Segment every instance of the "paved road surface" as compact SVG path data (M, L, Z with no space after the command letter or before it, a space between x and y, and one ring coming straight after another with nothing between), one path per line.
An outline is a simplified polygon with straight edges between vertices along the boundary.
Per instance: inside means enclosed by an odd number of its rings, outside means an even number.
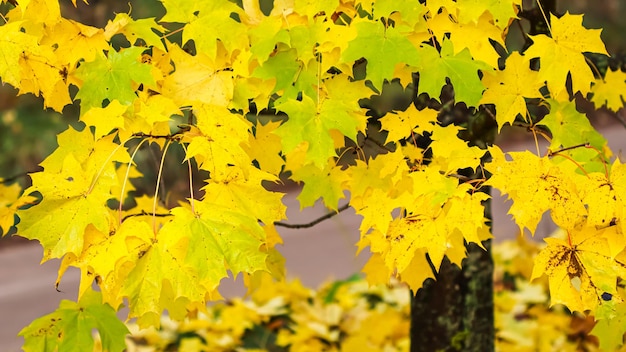
M4 250L0 247L0 352L8 352L19 351L23 340L16 336L20 329L36 318L54 310L61 299L75 300L78 283L78 270L70 270L65 276L59 288L64 292L57 292L54 287L58 265L58 261L51 261L38 266L42 251L37 244L15 247ZM366 261L366 253L356 257L354 244L358 238L358 228L359 218L350 209L311 228L298 230L280 229L285 243L281 250L286 258L288 276L298 277L307 285L315 286L330 278L344 278L358 271ZM502 198L495 197L493 202L494 224L493 233L497 240L514 237L518 230L507 213L507 206ZM300 213L294 194L288 194L285 198L290 223L307 222L325 213L323 207L319 205ZM626 130L620 127L605 130L605 134L610 142L611 147L619 155L620 150L626 151ZM237 294L239 285L230 282L221 292L226 296ZM540 234L548 234L554 227L547 221L542 221L537 229ZM511 149L526 149L529 145L517 145Z

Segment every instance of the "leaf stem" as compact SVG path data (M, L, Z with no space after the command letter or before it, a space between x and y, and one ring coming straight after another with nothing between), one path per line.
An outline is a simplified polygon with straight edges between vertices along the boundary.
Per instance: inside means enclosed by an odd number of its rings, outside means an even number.
M99 178L102 174L107 165L107 164L115 153L123 146L129 141L134 138L137 138L134 136L132 136L127 139L118 145L109 155L102 165L91 184L86 194L90 194L93 190Z
M192 213L195 214L195 202L193 186L193 180L191 163L191 159L187 158L188 169L189 175L189 180L190 200L190 204ZM185 145L181 143L181 145L183 148L185 152L185 154L187 154L187 150Z
M536 0L539 8L546 23L546 25L550 33L551 37L553 37L553 35L550 22L549 22L542 5L540 0Z
M119 200L118 217L120 226L123 220L121 215L124 196L125 190L131 167L132 164L135 156L141 146L148 139L144 139L140 141L140 142L136 147L133 153L130 158L126 172L121 191Z
M165 146L161 159L158 173L157 177L155 193L153 202L152 219L152 223L153 231L156 237L157 230L156 227L156 209L158 197L158 192L159 192L164 162L167 151L170 145L171 140L168 140Z

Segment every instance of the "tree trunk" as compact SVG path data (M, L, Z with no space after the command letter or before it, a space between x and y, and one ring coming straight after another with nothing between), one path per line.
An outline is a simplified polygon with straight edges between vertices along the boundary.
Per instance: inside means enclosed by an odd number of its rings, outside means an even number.
M491 240L483 242L487 252L474 244L468 245L468 256L464 261L462 270L444 258L436 280L427 280L423 286L412 299L411 310L411 352L425 351L471 351L484 352L493 351L495 338L493 304L493 263L490 250Z

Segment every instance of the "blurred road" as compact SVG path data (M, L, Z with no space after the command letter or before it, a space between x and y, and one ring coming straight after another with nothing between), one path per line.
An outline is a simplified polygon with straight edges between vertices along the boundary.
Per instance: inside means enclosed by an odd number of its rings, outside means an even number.
M19 331L37 317L48 313L57 308L60 300L64 299L75 300L79 278L78 270L69 270L65 275L59 287L62 292L56 292L54 285L59 262L52 261L39 265L41 257L41 247L35 243L0 250L0 352L20 351L23 339L16 336ZM294 230L278 228L285 242L279 249L285 255L288 277L299 277L304 284L315 287L329 278L345 278L360 270L367 258L365 252L355 258L355 244L358 239L358 225L361 219L350 209L311 228ZM507 214L508 206L502 198L494 193L493 208L494 221L493 232L496 240L516 237L518 229ZM300 213L295 194L286 194L285 199L290 223L306 223L326 213L324 207L319 204ZM620 126L602 130L609 141L610 146L617 155L623 155L620 151L626 151L626 129ZM229 282L220 290L225 297L232 296L240 292L240 284ZM539 224L537 232L539 237L547 234L555 228L547 219ZM525 143L503 148L507 150L522 150L535 147L533 143Z

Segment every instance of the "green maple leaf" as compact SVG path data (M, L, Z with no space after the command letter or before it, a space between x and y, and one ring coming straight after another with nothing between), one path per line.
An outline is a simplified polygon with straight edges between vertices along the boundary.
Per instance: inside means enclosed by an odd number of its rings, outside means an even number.
M25 352L56 351L94 351L94 342L92 330L97 328L102 342L102 349L109 352L122 351L126 349L125 337L129 332L127 328L117 317L114 310L111 306L102 303L102 296L100 292L89 290L81 298L78 303L63 299L56 311L36 319L31 324L20 331L19 335L26 339L23 348Z
M587 148L581 147L562 152L584 166L586 171L593 171L604 172L604 164L598 156L598 150L603 150L607 143L606 139L591 125L587 117L583 114L577 111L575 102L571 101L561 102L551 99L547 99L550 106L550 113L537 123L548 127L552 135L550 150L555 151L563 147L581 146L583 144L588 144L595 148Z
M549 128L552 135L552 139L550 147L553 151L561 147L568 147L583 143L587 143L601 150L606 143L606 139L591 125L588 118L583 114L577 111L575 103L571 101L561 102L551 99L547 99L550 106L550 113L543 118L538 124L543 125Z
M464 102L469 106L477 106L481 98L484 87L478 75L478 70L483 70L490 69L488 65L480 61L473 60L469 50L465 49L454 56L453 44L448 40L444 40L441 49L441 54L433 46L424 46L419 50L420 64L419 93L425 92L434 98L439 98L442 88L446 83L448 77L454 88L456 102Z
M254 77L266 79L275 79L276 83L272 93L285 89L291 86L298 73L301 69L301 64L297 59L297 53L295 49L291 49L287 51L280 51L268 59L260 66L255 69L252 76Z
M301 209L313 205L321 196L327 208L337 211L338 207L338 203L340 199L344 198L344 182L348 182L348 176L340 167L336 167L332 161L326 168L320 169L314 165L308 164L298 169L293 172L292 179L299 181L304 181L304 185L300 193L297 198L299 200Z
M284 123L274 132L282 137L283 150L288 153L293 150L303 141L308 142L307 156L321 169L325 168L328 158L335 155L334 141L329 132L332 129L338 130L346 136L354 139L359 125L358 120L349 115L344 107L334 100L330 99L326 100L319 106L307 95L303 95L302 100L289 99L285 102L276 105L276 109L288 114L289 120Z
M111 47L107 56L101 53L94 61L83 63L76 71L76 76L84 82L75 98L81 100L81 115L93 107L102 107L103 100L107 99L111 101L116 99L123 105L130 105L137 97L132 83L154 85L154 79L151 73L151 66L138 61L145 48L137 47L131 47L118 52Z
M410 64L409 65L417 63L418 52L415 46L410 42L406 36L400 29L393 27L386 27L380 22L360 22L355 25L357 30L357 36L354 40L350 41L348 47L343 53L341 58L343 62L351 62L363 58L367 59L367 77L379 91L382 89L384 79L391 80L394 76L395 66L400 63Z
M600 349L606 351L616 351L623 343L623 336L626 331L626 303L612 299L605 302L595 311L597 322L590 334L598 337Z

